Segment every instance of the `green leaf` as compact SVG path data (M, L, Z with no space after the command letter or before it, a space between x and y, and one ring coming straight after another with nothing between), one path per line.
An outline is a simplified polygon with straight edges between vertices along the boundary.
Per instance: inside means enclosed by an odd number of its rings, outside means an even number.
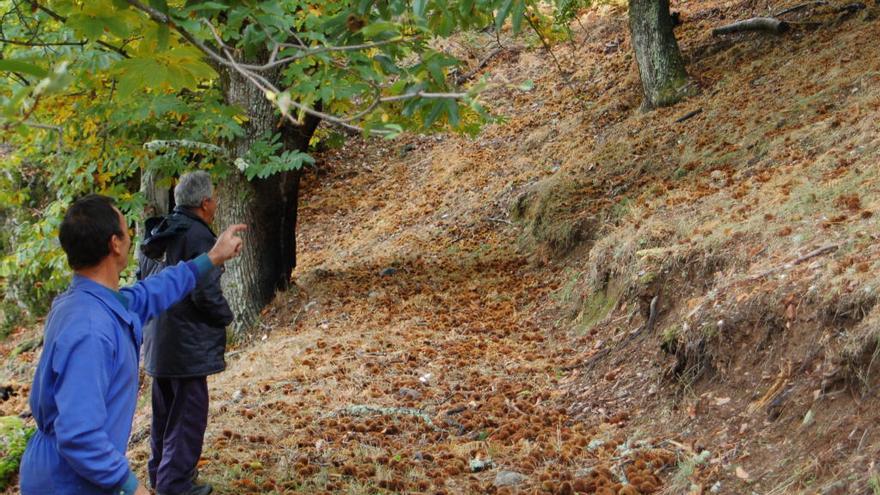
M168 24L156 24L157 32L157 51L164 51L168 49L169 43L170 32Z
M388 123L383 126L382 130L388 131L384 136L384 138L389 140L395 138L403 133L403 127L397 124Z
M443 100L432 101L432 106L430 112L426 114L423 120L423 127L428 128L438 119L441 114L446 108L445 101Z
M526 8L526 4L525 0L515 0L513 6L511 16L513 32L515 34L519 33Z
M373 0L360 0L358 6L357 10L358 14L363 15L367 14L370 8L373 4Z
M201 2L187 6L184 10L185 13L207 11L221 11L229 9L229 6L219 2L209 1L205 2Z
M508 15L512 6L513 0L504 0L495 17L495 23L496 31L500 31L502 29L504 22Z
M397 24L386 21L379 21L367 25L359 32L366 38L372 38L384 33L388 33L392 35L397 35Z
M446 100L447 113L449 120L450 125L455 128L459 127L460 122L460 118L458 106L458 101L451 99Z
M99 38L103 32L104 26L102 22L96 18L83 13L76 13L69 16L65 21L67 25L74 29L74 31L81 36L91 40Z
M451 12L445 10L440 12L437 18L440 21L435 24L436 33L441 36L446 37L452 34L455 29L455 19Z
M459 13L463 16L469 16L472 14L472 10L474 5L474 0L462 0L459 4Z
M40 67L20 60L10 59L0 59L0 71L25 73L31 75L42 78L48 76L48 71Z
M426 9L428 0L414 0L413 5L413 10L414 16L418 19L423 19L425 14Z

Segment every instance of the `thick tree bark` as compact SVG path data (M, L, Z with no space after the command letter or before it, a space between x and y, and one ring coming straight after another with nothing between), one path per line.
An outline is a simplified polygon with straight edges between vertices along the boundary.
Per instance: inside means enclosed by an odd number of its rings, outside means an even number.
M644 107L649 108L673 105L686 95L689 82L683 59L673 32L673 23L669 7L669 0L629 0L629 21L632 40L644 92Z
M235 171L218 185L219 204L217 213L218 227L224 227L234 223L248 224L248 230L245 234L245 248L239 258L228 263L223 281L224 293L237 317L232 330L235 337L243 337L257 320L263 307L271 301L276 291L288 287L292 270L296 266L295 233L300 171L287 172L264 179L247 180L243 174ZM249 119L246 125L246 136L228 144L232 156L240 157L245 156L253 143L267 133L280 132L284 146L305 151L318 123L317 119L308 120L301 128L286 124L279 128L280 117L262 92L236 72L224 69L221 77L226 103L245 109Z
M164 216L170 211L170 193L169 188L160 185L161 178L155 170L144 170L141 175L141 182L140 189L145 198L145 219L154 216ZM139 237L143 238L144 232L143 233L144 225L142 221L136 226L137 232Z

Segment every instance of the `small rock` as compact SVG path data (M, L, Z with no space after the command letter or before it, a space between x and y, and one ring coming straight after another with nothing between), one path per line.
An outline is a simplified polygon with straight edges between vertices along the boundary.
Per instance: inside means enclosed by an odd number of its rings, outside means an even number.
M519 484L528 479L526 476L520 473L512 471L499 471L496 475L493 485L497 487L511 486Z
M401 157L405 156L410 152L414 150L415 150L415 145L412 143L408 143L406 144L400 148L400 153L399 153Z
M417 390L409 388L401 387L398 392L400 395L413 400L419 400L422 396L421 392Z
M470 460L470 468L472 472L480 472L490 468L494 467L494 462L490 459L481 460L480 458Z
M726 183L726 176L722 171L718 170L713 170L710 175L710 179L713 185L714 186L719 188L724 186Z
M397 273L397 269L393 267L388 267L380 271L379 275L382 276L391 276Z
M244 393L240 390L236 390L233 394L232 397L232 401L236 403L241 401L244 397Z

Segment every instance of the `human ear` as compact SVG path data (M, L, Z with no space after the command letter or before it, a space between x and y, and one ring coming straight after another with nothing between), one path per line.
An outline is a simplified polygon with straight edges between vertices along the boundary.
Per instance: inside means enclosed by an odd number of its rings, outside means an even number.
M115 234L111 236L110 243L110 254L117 255L122 254L122 249L123 239L118 235Z

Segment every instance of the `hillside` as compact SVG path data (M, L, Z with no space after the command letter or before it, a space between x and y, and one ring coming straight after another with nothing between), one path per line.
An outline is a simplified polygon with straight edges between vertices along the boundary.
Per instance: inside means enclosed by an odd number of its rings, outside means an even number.
M412 136L394 141L348 141L342 148L323 152L303 185L294 288L266 309L258 338L230 352L228 371L210 379L212 407L201 474L220 493L600 493L848 494L880 492L877 372L878 213L880 206L880 26L876 7L840 9L849 2L810 5L785 15L794 28L784 35L746 34L713 38L710 28L767 12L766 2L694 0L674 2L683 22L676 31L698 94L673 107L643 112L623 8L606 5L590 8L572 26L575 38L552 47L559 68L535 39L502 40L505 46L480 69L498 84L485 101L507 120L490 125L478 136ZM4 372L18 395L0 403L0 415L22 413L35 352L28 349L6 360ZM141 474L147 461L147 400L136 417L130 456ZM474 68L495 47L477 35L451 48L471 57ZM23 329L1 344L3 356L39 331ZM535 81L531 91L511 89L527 80ZM770 10L779 12L798 3L784 1Z

